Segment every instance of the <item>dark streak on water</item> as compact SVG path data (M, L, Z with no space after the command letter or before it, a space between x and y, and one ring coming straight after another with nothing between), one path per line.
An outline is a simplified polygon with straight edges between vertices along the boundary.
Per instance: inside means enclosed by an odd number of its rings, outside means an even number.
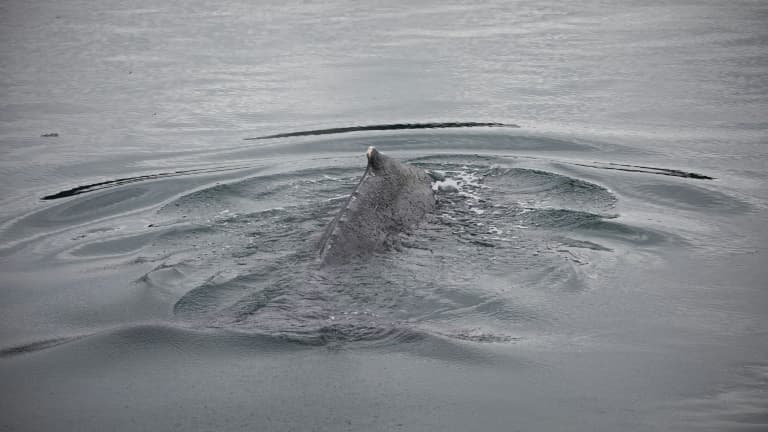
M18 345L0 349L0 358L14 356L16 355L32 353L38 351L51 348L77 340L87 336L73 336L71 337L55 338L32 342L27 344Z
M151 180L188 175L211 173L240 170L247 167L229 167L219 167L195 169L166 172L107 180L95 183L79 186L41 197L41 200L54 200L73 196L112 187L133 183Z
M394 130L427 129L459 128L482 127L500 127L519 128L519 125L490 122L429 122L425 123L412 123L386 124L344 127L284 133L257 137L245 138L245 140L270 139L302 136L321 135L337 134L362 131L389 131Z
M575 165L593 168L617 170L631 172L655 174L679 177L708 180L714 180L715 178L710 176L693 172L688 172L676 169L661 168L645 166L611 163L599 165L595 165L576 163L572 163Z

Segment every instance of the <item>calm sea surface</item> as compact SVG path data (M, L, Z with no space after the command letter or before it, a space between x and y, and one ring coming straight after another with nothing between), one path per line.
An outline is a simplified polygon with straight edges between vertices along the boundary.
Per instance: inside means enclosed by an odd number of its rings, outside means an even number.
M553 431L768 430L768 3L761 1L414 2L78 1L11 0L0 3L0 430ZM384 153L445 176L437 188L437 209L389 250L366 261L333 268L317 266L316 242L364 171L366 149L372 145ZM246 140L269 135L360 126L434 122L495 122L505 126L353 131Z

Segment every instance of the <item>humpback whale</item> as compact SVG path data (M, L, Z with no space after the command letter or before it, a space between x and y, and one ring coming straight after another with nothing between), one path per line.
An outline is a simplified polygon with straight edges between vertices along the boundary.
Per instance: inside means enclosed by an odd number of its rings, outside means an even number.
M369 256L373 253L387 249L392 243L397 235L415 225L430 211L434 208L436 200L431 185L431 178L425 171L413 166L402 163L381 153L373 147L367 149L367 167L360 181L339 212L326 229L320 240L319 255L323 264L340 264Z

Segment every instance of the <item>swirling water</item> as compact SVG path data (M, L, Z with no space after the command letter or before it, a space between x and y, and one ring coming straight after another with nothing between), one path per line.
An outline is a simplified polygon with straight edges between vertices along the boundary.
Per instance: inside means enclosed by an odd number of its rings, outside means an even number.
M766 109L768 105L766 7L760 3L671 2L648 5L592 2L572 6L549 2L420 4L189 2L179 4L30 1L3 4L0 195L0 379L0 427L11 430L759 430L766 426L766 230ZM366 147L370 147L434 173L437 208L417 228L401 234L386 252L340 267L321 268L316 259L316 241L364 171Z

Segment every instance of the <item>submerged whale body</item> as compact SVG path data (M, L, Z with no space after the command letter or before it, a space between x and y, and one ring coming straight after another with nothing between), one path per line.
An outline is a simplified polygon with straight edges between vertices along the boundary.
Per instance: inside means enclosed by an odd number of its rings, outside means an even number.
M418 223L436 204L430 176L423 170L400 162L384 155L371 146L367 152L368 163L365 173L341 210L327 228L320 241L319 253L322 264L339 264L366 257L376 252L384 250L391 244L397 234L406 230Z

